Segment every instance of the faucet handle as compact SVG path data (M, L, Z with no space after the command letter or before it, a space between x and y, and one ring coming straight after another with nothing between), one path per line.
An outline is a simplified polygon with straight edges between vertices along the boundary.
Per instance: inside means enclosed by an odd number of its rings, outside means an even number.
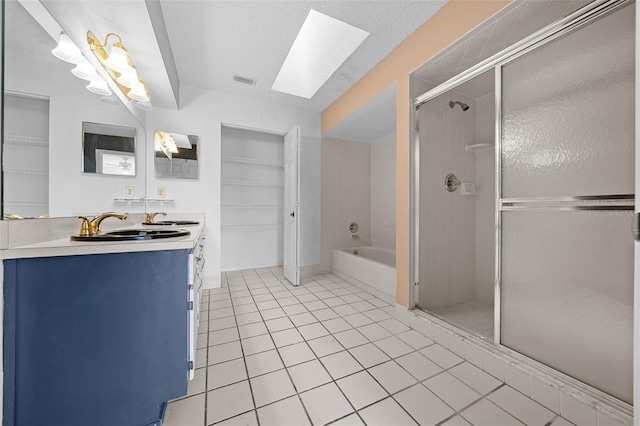
M153 223L155 216L159 214L165 216L168 214L164 212L153 212L147 214L146 217L145 223L149 224Z
M76 220L77 219L81 219L82 221L80 230L79 235L82 236L88 236L92 235L91 232L90 222L88 218L83 216L75 215Z

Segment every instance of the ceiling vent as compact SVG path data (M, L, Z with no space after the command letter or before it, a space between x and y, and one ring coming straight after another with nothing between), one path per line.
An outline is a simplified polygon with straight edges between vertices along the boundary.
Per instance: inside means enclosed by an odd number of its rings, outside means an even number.
M256 80L251 78L234 75L233 78L235 81L241 83L251 85L255 85L256 81Z

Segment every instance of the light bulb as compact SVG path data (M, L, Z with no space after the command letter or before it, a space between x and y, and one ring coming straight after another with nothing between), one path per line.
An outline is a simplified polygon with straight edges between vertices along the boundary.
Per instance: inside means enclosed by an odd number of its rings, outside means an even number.
M109 56L104 62L105 66L116 72L122 72L129 68L129 58L127 52L122 48L114 45Z
M139 80L139 75L136 69L130 66L123 70L121 74L116 80L121 85L128 88L132 88Z
M146 88L142 82L138 81L131 89L127 95L132 99L141 102L146 102L150 100L150 98L147 92Z
M91 82L86 88L90 91L97 94L104 96L110 96L112 93L107 84L105 80L100 77L99 78Z
M78 48L65 33L60 33L59 41L57 47L52 50L52 54L57 57L57 58L69 63L78 64L85 60L82 54Z
M71 70L72 74L77 77L88 81L92 81L98 79L99 77L95 69L88 61L83 58L83 61L76 65L76 67Z

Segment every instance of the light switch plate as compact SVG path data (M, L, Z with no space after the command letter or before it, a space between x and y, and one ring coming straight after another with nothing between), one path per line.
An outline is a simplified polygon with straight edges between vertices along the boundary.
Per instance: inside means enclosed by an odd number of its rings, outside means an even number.
M165 188L163 187L157 187L157 198L160 199L164 199L165 197Z
M125 197L130 198L134 197L134 186L125 186Z

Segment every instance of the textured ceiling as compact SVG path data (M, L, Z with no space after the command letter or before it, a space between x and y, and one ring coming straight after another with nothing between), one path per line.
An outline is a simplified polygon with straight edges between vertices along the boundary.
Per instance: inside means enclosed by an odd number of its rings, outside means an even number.
M168 35L181 83L271 102L317 111L323 111L443 5L445 1L279 1L272 0L254 1L216 1L160 0ZM310 100L272 91L271 86L310 8L367 31L371 34ZM234 82L233 74L258 79L255 87Z

